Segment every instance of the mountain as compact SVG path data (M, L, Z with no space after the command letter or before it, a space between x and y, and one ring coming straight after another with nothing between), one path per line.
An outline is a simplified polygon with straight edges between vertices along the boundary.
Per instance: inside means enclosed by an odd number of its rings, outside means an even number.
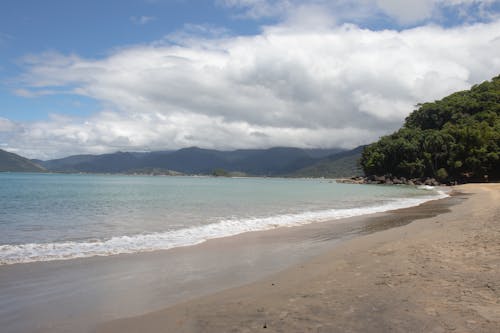
M361 168L359 161L363 150L364 150L365 146L360 146L352 150L339 152L325 158L321 159L315 163L298 170L290 174L289 176L298 177L315 177L338 178L344 178L363 175L363 171Z
M315 158L325 158L338 153L345 151L345 149L336 148L324 149L320 149L316 148L314 149L303 149L310 157Z
M366 147L362 155L361 163L366 175L385 175L390 174L397 177L414 178L432 177L444 182L458 182L500 180L500 75L490 80L474 86L470 90L457 92L435 102L422 104L408 116L402 128L391 135L383 137L377 142Z
M50 160L46 161L36 160L32 160L47 169L51 171L59 172L60 171L78 171L75 166L92 160L98 156L95 155L76 155L58 159Z
M211 174L215 169L252 175L273 176L284 175L313 164L332 153L342 151L338 149L305 149L285 147L278 147L267 149L243 149L231 151L223 151L191 147L173 151L163 151L143 153L126 152L98 155L77 155L64 158L39 162L46 168L52 171L64 172L115 173L128 173L140 170L168 170L188 174Z
M258 151L253 151L251 155L244 158L234 163L234 171L240 171L256 175L264 175L273 176L286 174L291 171L296 170L314 162L315 160L305 150L298 148L277 147Z
M185 173L191 173L208 174L217 169L222 169L234 172L241 172L253 175L263 175L272 176L284 174L310 164L317 159L311 156L323 156L333 150L311 149L307 150L298 148L278 147L267 149L243 149L231 151L223 151L204 149L195 147L191 147L168 153L152 153L145 157L142 162L144 166L162 168L179 171Z
M47 170L35 163L30 160L13 153L8 152L0 149L0 172L43 172Z
M77 155L55 160L45 161L41 163L43 166L51 171L62 172L78 172L101 173L116 173L131 169L138 168L139 166L139 159L132 153L117 152L112 154L94 155Z
M143 166L152 167L163 168L189 174L208 174L217 168L225 169L229 168L229 163L224 158L222 152L215 150L196 148L198 147L191 147L182 149L169 153L152 153L143 158Z

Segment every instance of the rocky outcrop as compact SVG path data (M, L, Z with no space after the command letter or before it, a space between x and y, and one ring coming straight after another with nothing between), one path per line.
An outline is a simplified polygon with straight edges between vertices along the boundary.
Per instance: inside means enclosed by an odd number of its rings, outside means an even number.
M399 185L422 185L435 186L444 185L440 183L440 182L433 178L419 178L407 179L404 177L396 177L391 175L387 175L383 176L372 175L367 177L355 177L344 179L336 179L337 183L362 184L376 184Z

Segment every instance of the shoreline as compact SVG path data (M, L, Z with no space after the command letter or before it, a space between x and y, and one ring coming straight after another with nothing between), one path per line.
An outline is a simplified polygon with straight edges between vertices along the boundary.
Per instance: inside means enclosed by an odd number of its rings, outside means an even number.
M500 286L497 281L500 274L500 246L495 235L500 235L499 215L500 184L474 184L455 187L467 199L439 213L418 219L414 216L401 227L376 230L342 242L324 253L260 280L238 287L224 290L140 316L110 321L98 327L98 332L153 332L157 331L196 332L228 331L235 332L258 331L265 328L267 332L301 332L305 331L332 332L386 332L390 330L400 332L449 332L456 331L495 332L500 324ZM376 219L389 214L367 217L373 227L376 223ZM393 214L405 216L407 208ZM432 202L412 208L418 210Z
M457 196L440 200L433 200L418 206L387 212L292 227L250 232L206 241L201 244L159 251L75 259L0 266L0 293L6 296L0 301L0 325L10 332L92 332L97 325L111 320L144 314L229 289L252 283L309 260L328 251L334 250L338 245L357 237L449 211L449 207L461 199Z
M336 208L250 218L244 218L236 220L243 226L235 230L233 226L235 220L228 219L204 225L163 232L155 232L143 234L116 236L103 240L89 242L66 241L47 243L10 244L0 245L1 253L7 253L7 257L0 258L0 266L79 259L154 252L199 245L209 241L228 237L232 237L249 232L269 231L279 228L299 227L312 224L337 221L342 224L347 219L358 217L367 218L375 214L384 213L407 208L417 207L425 203L448 197L453 190L443 187L434 187L432 195L423 195L419 197L407 197L399 198L374 206L347 208ZM194 230L200 235L196 237L192 236ZM185 239L181 243L179 239Z

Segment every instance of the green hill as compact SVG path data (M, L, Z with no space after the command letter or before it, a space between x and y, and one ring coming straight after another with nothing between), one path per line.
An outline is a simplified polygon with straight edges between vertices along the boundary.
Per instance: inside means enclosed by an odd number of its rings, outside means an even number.
M367 175L388 175L411 178L433 177L443 182L458 181L462 182L473 181L500 180L500 75L490 80L474 86L469 90L454 93L438 101L420 104L418 109L408 116L403 127L391 135L383 137L377 142L367 147L362 154L361 165Z
M30 160L13 153L8 152L0 149L0 172L43 172L47 170L35 163Z

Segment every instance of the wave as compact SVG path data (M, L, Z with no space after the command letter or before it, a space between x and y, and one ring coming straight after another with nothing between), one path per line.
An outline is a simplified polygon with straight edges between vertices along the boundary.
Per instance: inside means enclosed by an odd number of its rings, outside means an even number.
M333 209L255 218L235 219L229 219L210 224L166 232L113 237L109 239L83 242L74 242L36 243L13 245L0 245L0 265L81 258L156 251L199 244L210 239L225 237L253 231L260 231L272 229L279 227L292 227L317 222L321 222L358 216L417 206L425 202L443 198L448 196L444 191L433 191L433 195L416 198L395 199L380 205L345 209ZM431 188L424 188L431 191Z

